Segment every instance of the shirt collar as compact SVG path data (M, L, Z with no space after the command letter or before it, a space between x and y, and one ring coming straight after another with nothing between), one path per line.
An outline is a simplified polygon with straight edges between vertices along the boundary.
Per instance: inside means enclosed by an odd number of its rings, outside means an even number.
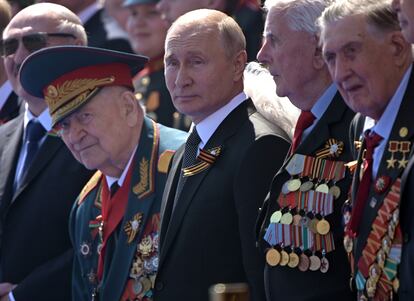
M323 115L327 109L334 97L337 92L337 88L336 88L335 84L332 83L324 92L319 98L313 106L311 110L311 111L316 118L316 120L319 120Z
M134 157L135 153L137 149L137 146L136 146L127 164L120 177L119 178L107 176L105 176L107 181L108 187L109 188L111 187L113 183L118 182L119 187L121 187L123 184L127 175L128 171Z
M84 24L98 11L101 7L98 2L95 2L84 9L78 13L78 16L83 24Z
M238 106L247 99L246 93L242 92L237 95L225 105L213 113L196 125L196 128L201 140L200 148L203 148L219 126L228 115Z
M13 90L12 91L12 87L9 81L8 80L3 83L3 84L0 88L0 111L5 104L9 96Z
M395 93L388 104L385 110L378 121L372 129L374 131L386 140L388 139L391 133L392 128L394 124L401 104L404 96L404 94L407 88L409 79L412 71L412 64L407 70L404 75Z
M33 119L38 120L42 125L46 131L50 131L52 127L52 119L49 113L49 109L45 109L39 116L35 117L30 111L28 107L28 106L27 102L25 105L24 122L24 129L26 129L28 123Z

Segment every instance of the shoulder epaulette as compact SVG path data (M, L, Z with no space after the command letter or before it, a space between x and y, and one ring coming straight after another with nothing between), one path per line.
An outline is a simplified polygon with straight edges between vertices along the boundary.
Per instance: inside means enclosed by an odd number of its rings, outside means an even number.
M81 192L79 196L78 205L79 205L83 202L85 198L99 183L102 176L102 173L99 171L97 171L91 178L88 182L84 187Z

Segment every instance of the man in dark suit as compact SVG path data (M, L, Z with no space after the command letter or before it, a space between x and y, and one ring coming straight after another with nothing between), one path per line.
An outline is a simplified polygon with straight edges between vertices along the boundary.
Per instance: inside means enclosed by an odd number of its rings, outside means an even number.
M388 0L365 0L363 1L347 1L335 3L324 12L320 22L322 28L321 37L323 54L331 74L346 102L354 111L359 112L358 119L365 118L365 129L361 141L357 141L359 152L350 195L351 201L343 213L350 217L345 227L344 245L351 260L352 277L360 300L412 300L413 295L412 282L412 243L408 235L412 232L406 228L407 217L412 220L412 205L401 198L401 177L411 156L414 130L412 115L414 109L413 96L412 52L410 44L405 40L398 23L398 19ZM355 119L352 130L356 138L360 135L353 129L363 122Z
M175 155L166 185L163 201L159 267L155 285L155 300L191 300L207 301L209 287L216 283L248 282L251 293L251 300L264 300L263 275L264 262L255 246L253 229L256 215L268 188L272 175L278 170L289 147L288 139L279 126L270 124L261 116L243 92L243 72L246 61L245 40L241 29L233 19L218 11L202 9L190 12L177 19L170 29L166 41L165 66L166 82L174 104L179 111L191 117L194 124L185 147L180 148Z
M70 281L72 253L68 232L68 219L70 210L74 201L91 174L74 160L59 138L51 130L51 123L45 101L41 98L31 97L22 87L18 79L18 70L23 61L31 52L48 45L73 44L86 44L86 35L78 17L62 6L53 4L36 4L21 11L12 20L3 33L2 52L8 77L16 94L25 100L25 113L0 127L0 288L0 300L70 300Z
M20 71L22 85L28 92L38 96L44 95L52 116L52 124L58 128L63 140L75 158L87 168L98 170L85 187L74 206L70 219L70 234L75 253L73 276L73 300L80 301L100 300L107 301L151 300L157 266L160 211L162 195L170 160L176 149L183 144L187 133L160 125L145 116L143 109L137 101L133 92L132 78L146 63L146 57L102 49L71 46L61 46L42 50L29 57L22 66ZM50 72L35 78L45 65ZM77 82L88 83L77 86Z
M291 151L283 166L275 176L257 223L258 239L267 263L265 269L265 287L268 301L283 300L295 301L304 300L352 300L352 295L347 284L349 272L345 251L341 248L343 233L341 218L341 208L346 198L351 181L350 175L346 170L345 163L351 160L351 155L348 134L349 124L355 114L346 106L333 83L320 52L315 22L327 5L328 1L269 1L264 3L267 13L264 36L264 43L258 54L258 60L268 68L275 80L277 96L285 96L302 111L295 128Z

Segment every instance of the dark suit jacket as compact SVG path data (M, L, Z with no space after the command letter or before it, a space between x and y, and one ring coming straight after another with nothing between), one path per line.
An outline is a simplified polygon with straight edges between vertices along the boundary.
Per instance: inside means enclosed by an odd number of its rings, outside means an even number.
M14 92L11 92L4 105L1 109L0 112L0 125L1 125L14 118L18 116L20 112L21 104L22 102Z
M408 163L409 169L399 168L397 163L395 168L388 168L387 160L392 156L388 149L388 141L410 141L411 152L407 154L407 158L412 154L414 139L414 125L412 121L412 112L414 112L414 104L412 100L414 99L414 73L412 73L395 121L389 137L378 169L377 178L383 176L388 176L391 180L387 190L382 193L376 193L372 184L368 197L368 201L364 210L361 224L359 228L359 234L354 248L355 264L357 264L370 232L372 224L376 217L377 213L392 185L398 177L402 177L402 193L400 215L404 241L403 243L401 263L399 267L400 288L398 294L399 300L413 300L414 295L413 284L414 262L412 252L414 248L411 236L412 231L413 211L413 207L411 199L413 188L410 184L412 180L410 173L413 162ZM361 166L363 161L362 154L365 148L364 141L362 141L362 145L358 157L358 163L352 185L352 199L355 200L356 194L359 187L359 177ZM403 137L399 134L402 127L408 128L407 135ZM398 152L394 155L397 160L402 159L402 152ZM352 124L357 124L359 120L355 120ZM375 206L372 207L373 201L375 199ZM363 119L363 116L358 117Z
M341 209L343 204L347 197L347 192L351 182L351 178L349 174L337 184L341 190L341 197L334 201L334 213L326 217L331 226L335 241L335 250L325 255L331 264L327 273L308 271L302 272L296 268L293 269L287 266L281 266L271 267L266 264L265 271L265 283L267 300L272 301L278 300L301 301L305 300L310 301L338 300L348 301L354 298L351 293L348 285L350 274L350 270L346 254L343 248L343 233ZM354 114L344 103L338 92L327 110L306 138L298 147L295 153L314 156L316 151L322 149L329 138L333 138L344 143L344 150L337 160L348 162L352 159L349 143L348 129ZM277 199L281 192L282 185L291 178L285 168L290 159L290 155L280 170L273 179L269 195L266 199L257 224L262 227L258 238L263 252L270 247L263 239L265 231L269 224L271 215L280 208Z
M20 150L23 131L23 114L0 127L0 277L0 282L10 282L19 285L13 291L16 301L31 300L35 301L56 300L71 300L70 293L72 258L72 252L68 232L68 219L71 207L83 186L91 175L90 171L85 170L81 165L77 163L59 137L47 137L33 162L21 187L13 194L13 184L16 166Z
M102 20L103 9L99 9L89 20L85 22L84 27L86 31L88 38L88 46L102 48L119 51L133 53L133 52L129 43L128 40L120 38L109 39L104 24Z
M155 288L155 300L208 301L208 288L215 283L248 282L250 286L253 300L262 301L264 297L263 282L263 268L264 262L255 246L254 239L254 224L257 212L267 191L272 176L281 165L289 146L288 139L280 128L270 124L257 112L250 99L237 107L221 124L207 143L205 149L221 146L222 150L215 163L207 169L187 179L173 213L172 209L181 167L184 148L178 150L172 164L163 198L160 256L159 267Z

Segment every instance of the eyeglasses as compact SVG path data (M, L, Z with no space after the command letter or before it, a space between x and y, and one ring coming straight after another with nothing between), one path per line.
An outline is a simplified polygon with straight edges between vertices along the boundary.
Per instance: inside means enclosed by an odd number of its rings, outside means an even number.
M19 46L19 39L23 42L24 47L31 53L35 51L43 48L47 46L47 37L70 37L76 39L75 35L68 33L56 33L36 32L38 33L33 33L25 35L20 38L11 38L0 41L0 50L2 56L8 56L14 54L17 50Z

